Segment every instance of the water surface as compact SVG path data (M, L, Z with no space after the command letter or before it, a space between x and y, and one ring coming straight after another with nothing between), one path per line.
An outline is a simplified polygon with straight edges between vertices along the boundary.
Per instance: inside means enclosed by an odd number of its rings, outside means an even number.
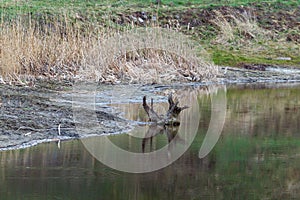
M47 143L25 149L6 151L0 152L0 199L140 199L263 199L300 198L300 85L293 85L244 85L227 87L227 100L226 119L221 136L214 148L204 159L198 159L199 150L205 137L210 122L211 112L211 101L209 97L200 92L189 94L197 96L200 116L197 134L188 150L177 160L167 167L150 173L136 174L121 172L110 168L104 165L92 156L80 140L62 141L58 149L58 143ZM148 140L143 150L143 139L133 137L134 133L109 136L112 142L124 149L140 153L162 148L169 143L167 135L157 134L152 140L152 146ZM136 120L144 120L145 118L139 104L124 105L126 117ZM162 111L166 104L162 103L157 105ZM148 129L142 127L141 131Z

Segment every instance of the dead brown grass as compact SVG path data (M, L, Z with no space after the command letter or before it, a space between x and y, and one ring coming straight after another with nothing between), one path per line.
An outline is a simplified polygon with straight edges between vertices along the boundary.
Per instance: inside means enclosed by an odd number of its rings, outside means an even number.
M131 83L161 83L179 81L202 81L215 78L218 73L217 68L209 62L209 56L203 51L199 51L199 46L191 41L185 36L173 30L154 27L143 28L131 29L121 33L117 33L113 36L109 37L93 49L92 53L86 56L88 65L87 69L91 69L91 65L94 71L90 74L99 77L95 78L105 82L110 82L123 81Z
M40 27L35 24L30 22L28 26L22 25L22 21L20 20L10 24L1 24L1 31L0 35L1 45L1 70L0 72L2 76L11 78L12 80L16 77L21 75L28 76L42 76L50 78L67 77L72 77L76 72L81 63L83 57L83 53L89 46L91 41L89 37L83 37L79 31L67 25L63 27L57 23L45 25Z
M250 11L245 11L242 13L237 12L235 13L224 15L219 11L215 11L215 19L211 22L218 27L219 33L215 39L213 40L213 44L217 45L221 48L226 50L239 52L239 54L245 57L258 57L265 56L266 58L275 59L278 57L283 57L287 54L294 57L298 57L299 51L299 45L292 41L287 41L287 34L281 33L271 30L267 30L259 26L255 15Z
M220 32L215 41L216 43L221 44L225 46L229 46L236 45L241 46L255 42L260 42L268 40L275 36L271 32L264 29L258 26L258 24L256 20L256 16L252 13L250 11L242 13L235 13L228 15L224 15L219 11L215 11L215 18L212 22L219 28Z
M1 22L0 40L1 44L0 51L0 75L5 82L11 83L16 82L25 84L29 78L33 79L37 77L55 79L89 79L104 82L109 82L116 83L120 82L135 83L154 83L178 81L201 81L214 78L217 74L217 68L208 62L207 55L201 54L200 56L195 54L197 45L191 43L181 35L170 30L155 28L148 28L140 30L120 32L101 28L91 25L83 30L83 26L78 26L69 22L67 17L62 17L56 21L52 21L41 25L34 21L28 20L25 24L23 18L9 23Z

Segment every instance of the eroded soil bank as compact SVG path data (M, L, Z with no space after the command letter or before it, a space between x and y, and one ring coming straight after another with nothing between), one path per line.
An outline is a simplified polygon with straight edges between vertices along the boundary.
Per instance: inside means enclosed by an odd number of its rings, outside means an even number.
M0 85L0 150L4 150L18 148L23 148L43 142L85 137L91 135L112 134L125 132L137 124L122 118L122 114L110 106L117 99L121 104L120 97L122 97L123 102L129 102L142 103L142 95L148 95L153 97L158 96L156 92L164 92L170 88L178 88L212 84L235 84L240 83L267 82L271 83L282 82L300 82L300 70L291 68L278 68L267 66L262 69L246 69L226 67L220 68L220 75L217 81L210 83L191 83L167 85L97 85L96 104L95 110L98 122L102 127L87 134L76 130L76 122L73 117L73 111L72 102L74 95L83 95L78 91L73 91L74 83L68 82L37 82L35 86L31 87L23 87L4 85ZM84 98L92 98L94 94L86 92Z

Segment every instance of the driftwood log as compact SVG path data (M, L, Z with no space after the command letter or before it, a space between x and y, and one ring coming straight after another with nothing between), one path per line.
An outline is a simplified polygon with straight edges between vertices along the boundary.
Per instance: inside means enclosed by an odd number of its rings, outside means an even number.
M150 121L158 125L165 125L178 126L180 125L180 121L177 120L178 116L182 110L183 110L189 107L187 106L180 107L178 106L179 102L178 101L174 102L172 95L171 93L168 97L169 108L167 112L164 116L162 115L158 115L157 112L154 111L153 106L153 99L151 99L151 102L150 107L147 103L146 96L143 97L143 107L147 114L149 118L149 122Z
M143 97L143 107L147 114L151 123L145 137L142 142L142 149L144 153L145 151L146 142L150 140L150 151L152 151L152 138L159 134L166 134L169 143L175 138L177 140L182 142L183 140L177 136L178 137L176 137L180 123L181 122L177 119L181 111L187 108L188 108L188 106L180 107L178 105L178 101L174 102L172 95L171 93L168 98L169 107L167 113L164 115L159 115L154 111L153 106L153 99L151 99L151 103L149 107L146 100L146 96Z

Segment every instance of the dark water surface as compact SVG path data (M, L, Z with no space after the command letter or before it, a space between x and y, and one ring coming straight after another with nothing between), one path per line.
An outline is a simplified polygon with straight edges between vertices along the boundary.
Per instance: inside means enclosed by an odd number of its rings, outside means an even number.
M25 149L0 152L0 199L133 199L144 200L149 199L273 199L300 198L300 85L277 85L244 85L227 87L227 94L226 119L221 136L211 152L204 158L200 159L198 155L210 123L211 113L211 100L205 95L197 93L197 99L199 103L200 116L197 134L188 150L178 159L170 165L162 169L149 173L135 174L117 171L106 166L92 156L80 140L62 141L59 149L57 143L47 143ZM159 134L153 137L151 147L149 141L143 143L143 139L129 136L135 134L122 134L109 137L112 142L124 149L140 153L162 148L169 143L168 138L165 134ZM128 118L138 120L144 117L138 104L123 106L131 109L126 114ZM167 105L161 104L161 109Z

